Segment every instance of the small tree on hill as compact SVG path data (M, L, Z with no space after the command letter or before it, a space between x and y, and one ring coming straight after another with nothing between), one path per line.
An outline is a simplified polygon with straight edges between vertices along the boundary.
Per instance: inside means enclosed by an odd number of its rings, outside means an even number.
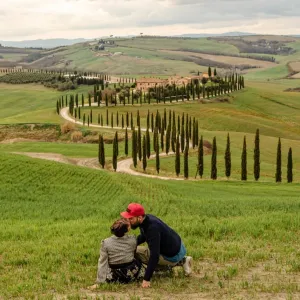
M141 130L140 126L138 126L137 141L137 148L139 161L141 161L142 157L142 145Z
M146 171L147 165L147 151L146 138L144 134L143 139L143 146L142 151L143 149L142 153L143 151L143 161L142 159L143 165L143 170Z
M204 168L204 162L203 158L204 154L203 147L203 137L202 134L199 142L198 151L198 162L197 171L198 173L199 171L199 175L202 180ZM196 174L195 179L197 175L197 173L196 172Z
M280 182L282 181L282 177L281 162L282 164L281 157L281 140L279 137L277 149L277 153L276 170L276 175L275 173L276 182Z
M125 150L124 151L126 156L128 156L128 131L126 127L125 132Z
M137 163L137 143L136 132L134 128L132 131L132 152L133 164L136 169Z
M259 129L257 129L256 132L255 139L254 156L254 177L257 182L260 176L260 142Z
M229 178L231 174L231 158L230 141L230 137L228 132L227 139L227 143L225 153L225 158L224 156L225 162L225 174L227 178Z
M188 179L189 175L189 170L188 159L189 151L189 147L190 146L186 145L184 153L184 178L187 179Z
M246 140L246 136L244 136L243 147L241 161L241 180L246 181L247 179L247 151Z
M217 178L217 150L216 137L214 137L213 140L212 150L211 165L211 179L216 180Z
M287 181L288 183L292 183L293 181L293 163L292 152L292 148L289 148L288 156L287 171Z
M99 135L99 139L98 156L99 163L104 169L105 163L105 154L104 143L103 136L101 135Z
M147 157L149 160L149 158L151 154L151 143L149 129L147 129L146 134L146 149Z
M211 77L212 75L211 67L209 65L208 70L208 76Z
M160 164L159 149L159 142L157 137L155 141L156 141L156 168L157 174L159 174L160 168ZM157 131L157 128L156 129Z
M179 176L180 172L180 146L179 135L177 135L176 142L176 147L175 164L175 171L177 176Z
M117 165L118 149L118 136L116 131L113 143L113 168L115 172L117 169Z

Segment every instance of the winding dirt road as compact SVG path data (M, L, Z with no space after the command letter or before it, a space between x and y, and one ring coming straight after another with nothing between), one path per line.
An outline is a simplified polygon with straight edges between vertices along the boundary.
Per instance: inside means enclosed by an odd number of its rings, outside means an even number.
M30 157L48 160L85 167L101 170L97 158L70 158L65 156L61 154L53 153L44 153L22 152L13 152L16 154L25 155ZM136 176L141 176L151 178L158 178L164 180L186 180L183 178L177 178L165 177L157 175L153 175L139 172L131 169L132 162L132 158L128 158L118 162L117 168L117 172L131 175ZM69 115L69 108L65 107L60 110L60 114L62 118L69 122L80 125L83 125L83 122L75 119ZM111 126L102 126L94 124L90 124L89 126L99 128L107 128L111 129ZM167 156L167 153L160 153L160 157ZM121 127L114 127L113 129L125 130ZM146 130L145 128L141 128L141 131L145 132ZM151 155L150 158L151 159L155 158L155 155ZM97 103L92 103L92 106L97 106ZM169 152L169 156L175 153Z

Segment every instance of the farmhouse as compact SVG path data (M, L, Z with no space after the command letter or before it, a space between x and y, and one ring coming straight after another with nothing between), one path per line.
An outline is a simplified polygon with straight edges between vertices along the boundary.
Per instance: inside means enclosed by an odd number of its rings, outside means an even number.
M153 78L141 78L136 81L136 89L145 91L156 86L161 86L165 87L167 85L172 85L174 84L179 86L182 85L186 85L192 82L196 83L196 81L201 81L203 77L204 78L209 78L208 73L200 73L200 74L196 76L184 77L176 75L177 76L172 76L167 79Z
M149 88L153 88L156 86L165 86L168 84L168 80L164 79L156 78L141 78L136 81L136 88L139 90L148 90Z

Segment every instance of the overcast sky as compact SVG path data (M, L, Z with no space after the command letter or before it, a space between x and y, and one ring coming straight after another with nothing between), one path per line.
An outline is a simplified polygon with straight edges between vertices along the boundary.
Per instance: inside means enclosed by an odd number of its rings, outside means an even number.
M0 0L0 40L18 40L44 38L93 38L112 34L116 36L125 35L133 35L141 33L155 35L171 35L189 33L221 33L231 31L237 31L272 34L300 34L300 7L299 0L179 0L5 0Z

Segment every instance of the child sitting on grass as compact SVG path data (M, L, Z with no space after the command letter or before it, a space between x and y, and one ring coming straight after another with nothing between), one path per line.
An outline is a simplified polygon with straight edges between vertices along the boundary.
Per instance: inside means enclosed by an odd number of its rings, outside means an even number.
M135 236L126 234L130 229L130 223L125 219L121 219L114 222L110 229L113 236L106 239L101 242L100 256L98 262L98 268L96 284L90 288L97 288L99 283L107 282L108 283L116 282L123 283L128 283L136 280L142 277L143 275L141 271L142 267L142 263L134 258L137 245L137 241Z

